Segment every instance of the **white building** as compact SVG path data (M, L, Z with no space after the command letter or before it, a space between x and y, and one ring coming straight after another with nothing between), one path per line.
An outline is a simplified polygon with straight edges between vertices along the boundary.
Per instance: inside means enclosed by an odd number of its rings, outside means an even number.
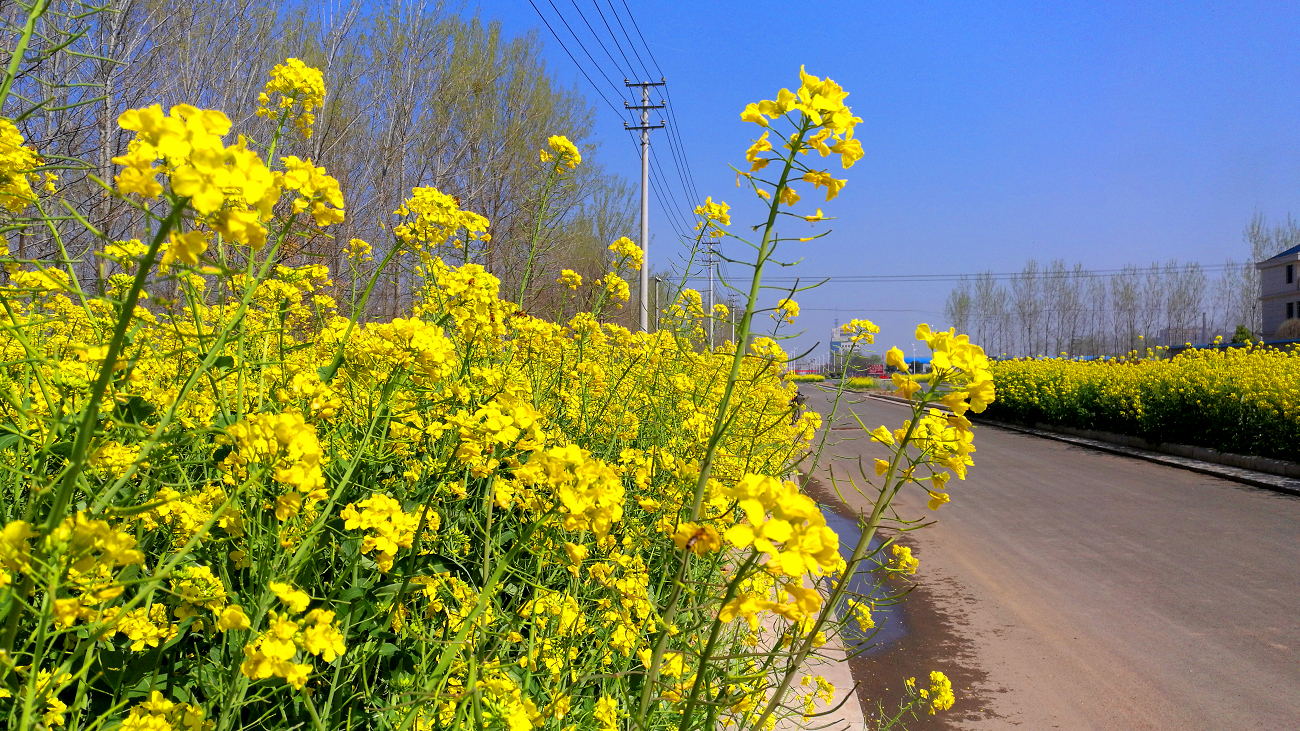
M1262 336L1264 340L1274 339L1274 334L1285 320L1300 317L1300 246L1296 246L1266 260L1255 264L1260 276L1261 295L1260 300L1262 316Z

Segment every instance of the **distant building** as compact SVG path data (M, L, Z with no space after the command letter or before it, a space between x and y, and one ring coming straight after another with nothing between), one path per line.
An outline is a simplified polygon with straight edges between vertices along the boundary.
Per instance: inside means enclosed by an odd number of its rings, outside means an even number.
M1262 316L1262 336L1264 340L1273 339L1276 332L1285 320L1300 317L1300 246L1295 246L1269 259L1255 264L1260 276L1261 295L1260 300Z

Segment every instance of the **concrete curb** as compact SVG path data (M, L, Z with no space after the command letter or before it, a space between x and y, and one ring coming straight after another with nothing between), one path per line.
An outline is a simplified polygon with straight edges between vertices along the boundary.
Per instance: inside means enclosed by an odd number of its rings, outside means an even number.
M1209 448L1170 443L1155 444L1134 436L1036 422L1032 427L1040 430L1100 441L1212 463L1283 477L1300 479L1300 464L1279 459L1223 452Z
M1113 443L1103 440L1071 435L986 419L971 420L978 424L986 425L1067 443L1183 469L1288 494L1300 496L1300 480L1253 470Z

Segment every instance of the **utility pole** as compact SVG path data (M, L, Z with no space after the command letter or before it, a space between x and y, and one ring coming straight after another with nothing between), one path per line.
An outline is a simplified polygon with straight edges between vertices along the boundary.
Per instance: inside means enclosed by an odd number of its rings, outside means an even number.
M641 125L633 127L624 122L625 129L641 131L641 152L642 174L641 203L641 244L643 259L640 281L641 302L640 325L641 332L648 332L649 322L648 273L650 262L648 249L649 229L648 223L649 205L649 153L650 133L651 129L662 129L665 125L661 119L659 125L650 125L650 110L663 108L664 104L650 105L650 87L664 85L667 81L662 76L660 82L631 82L625 79L625 87L641 87L642 104L638 106L629 106L625 101L625 108L641 110Z
M653 300L654 314L654 324L655 332L658 332L660 328L660 314L664 308L660 301L663 282L661 277L657 276L653 278L655 283Z
M729 295L727 303L728 309L729 341L736 345L736 347L741 347L736 341L736 300L734 295Z
M715 301L715 272L717 264L716 248L721 242L716 240L700 242L705 246L705 264L708 269L708 305L707 314L709 326L709 345L711 351L716 347L715 338L715 315L714 311Z

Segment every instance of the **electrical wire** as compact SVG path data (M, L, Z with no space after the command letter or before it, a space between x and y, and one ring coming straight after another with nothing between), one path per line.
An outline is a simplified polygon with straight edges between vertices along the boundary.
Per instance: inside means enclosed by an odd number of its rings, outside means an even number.
M764 282L791 282L798 281L810 284L822 282L851 283L896 283L965 282L974 283L979 279L998 281L1028 281L1068 279L1076 277L1089 279L1118 277L1132 275L1141 279L1153 271L1149 268L1133 269L1113 269L1050 271L1041 271L1032 276L1027 276L1022 272L943 274L862 275L802 276L764 276ZM1196 266L1205 274L1219 273L1230 269L1227 265ZM1174 268L1174 273L1185 273L1190 265L1183 265ZM1162 266L1156 273L1163 275L1167 270Z
M700 201L700 197L687 161L685 150L680 133L680 125L676 118L670 89L665 85L665 94L667 98L668 116L677 134L677 143L681 151L692 200ZM626 1L622 0L627 15L634 28L652 63L661 77L665 76L637 23ZM620 26L639 61L644 67L644 63L627 33L620 20ZM609 0L612 11L613 9L612 0Z
M628 80L635 75L635 70L632 63L628 58L622 47L618 42L601 8L598 0L592 0L594 6L611 37L614 41L615 46L623 57L629 71L627 75Z
M587 81L592 88L611 109L618 115L625 113L627 109L621 110L611 103L609 100L597 86L590 76L569 50L542 13L533 0L528 0L530 4L562 49L571 60L574 65Z
M586 26L594 39L622 76L627 80L628 75L614 58L579 7L576 0L570 0L575 10Z
M693 210L693 208L682 208L657 157L656 148L651 147L651 187L654 191L658 207L679 239L690 239L685 231L693 229L694 225L685 221L684 210ZM533 0L529 0L531 6L560 46L605 104L618 115L631 112L626 107L622 110L612 103L559 35L556 30ZM680 149L680 131L670 128L667 137L682 190L687 196L688 202L695 198L689 180L689 165L684 156L684 148ZM552 0L547 1L581 51L591 63L597 73L614 91L614 96L628 102L620 90L579 37ZM575 0L571 0L580 17L613 65L621 74L623 70L584 14L577 5ZM610 7L634 55L648 76L649 72L611 2ZM631 63L601 11L602 20L610 34L610 38L631 69ZM634 151L639 155L638 142L634 135L630 135ZM633 122L637 121L633 115Z
M627 89L623 87L624 91L620 91L618 86L612 82L600 64L595 59L570 26L567 21L557 8L552 0L548 0L548 5L549 3L559 19L564 25L579 47L588 58L596 69L597 72L601 75L614 91L614 96L621 98L621 94ZM626 108L623 113L627 113ZM532 4L532 0L528 1ZM534 5L535 10L537 5ZM588 80L591 80L588 75ZM628 100L624 99L625 103Z
M638 52L619 16L617 11L613 4L612 0L607 0L611 10L615 17L629 45L641 66L646 78L650 78L651 74L641 58ZM625 0L623 4L629 19L635 27L635 20ZM636 28L639 36L640 34L639 28ZM642 35L642 40L644 44L644 38ZM647 51L649 50L647 45ZM661 77L664 75L661 73Z

